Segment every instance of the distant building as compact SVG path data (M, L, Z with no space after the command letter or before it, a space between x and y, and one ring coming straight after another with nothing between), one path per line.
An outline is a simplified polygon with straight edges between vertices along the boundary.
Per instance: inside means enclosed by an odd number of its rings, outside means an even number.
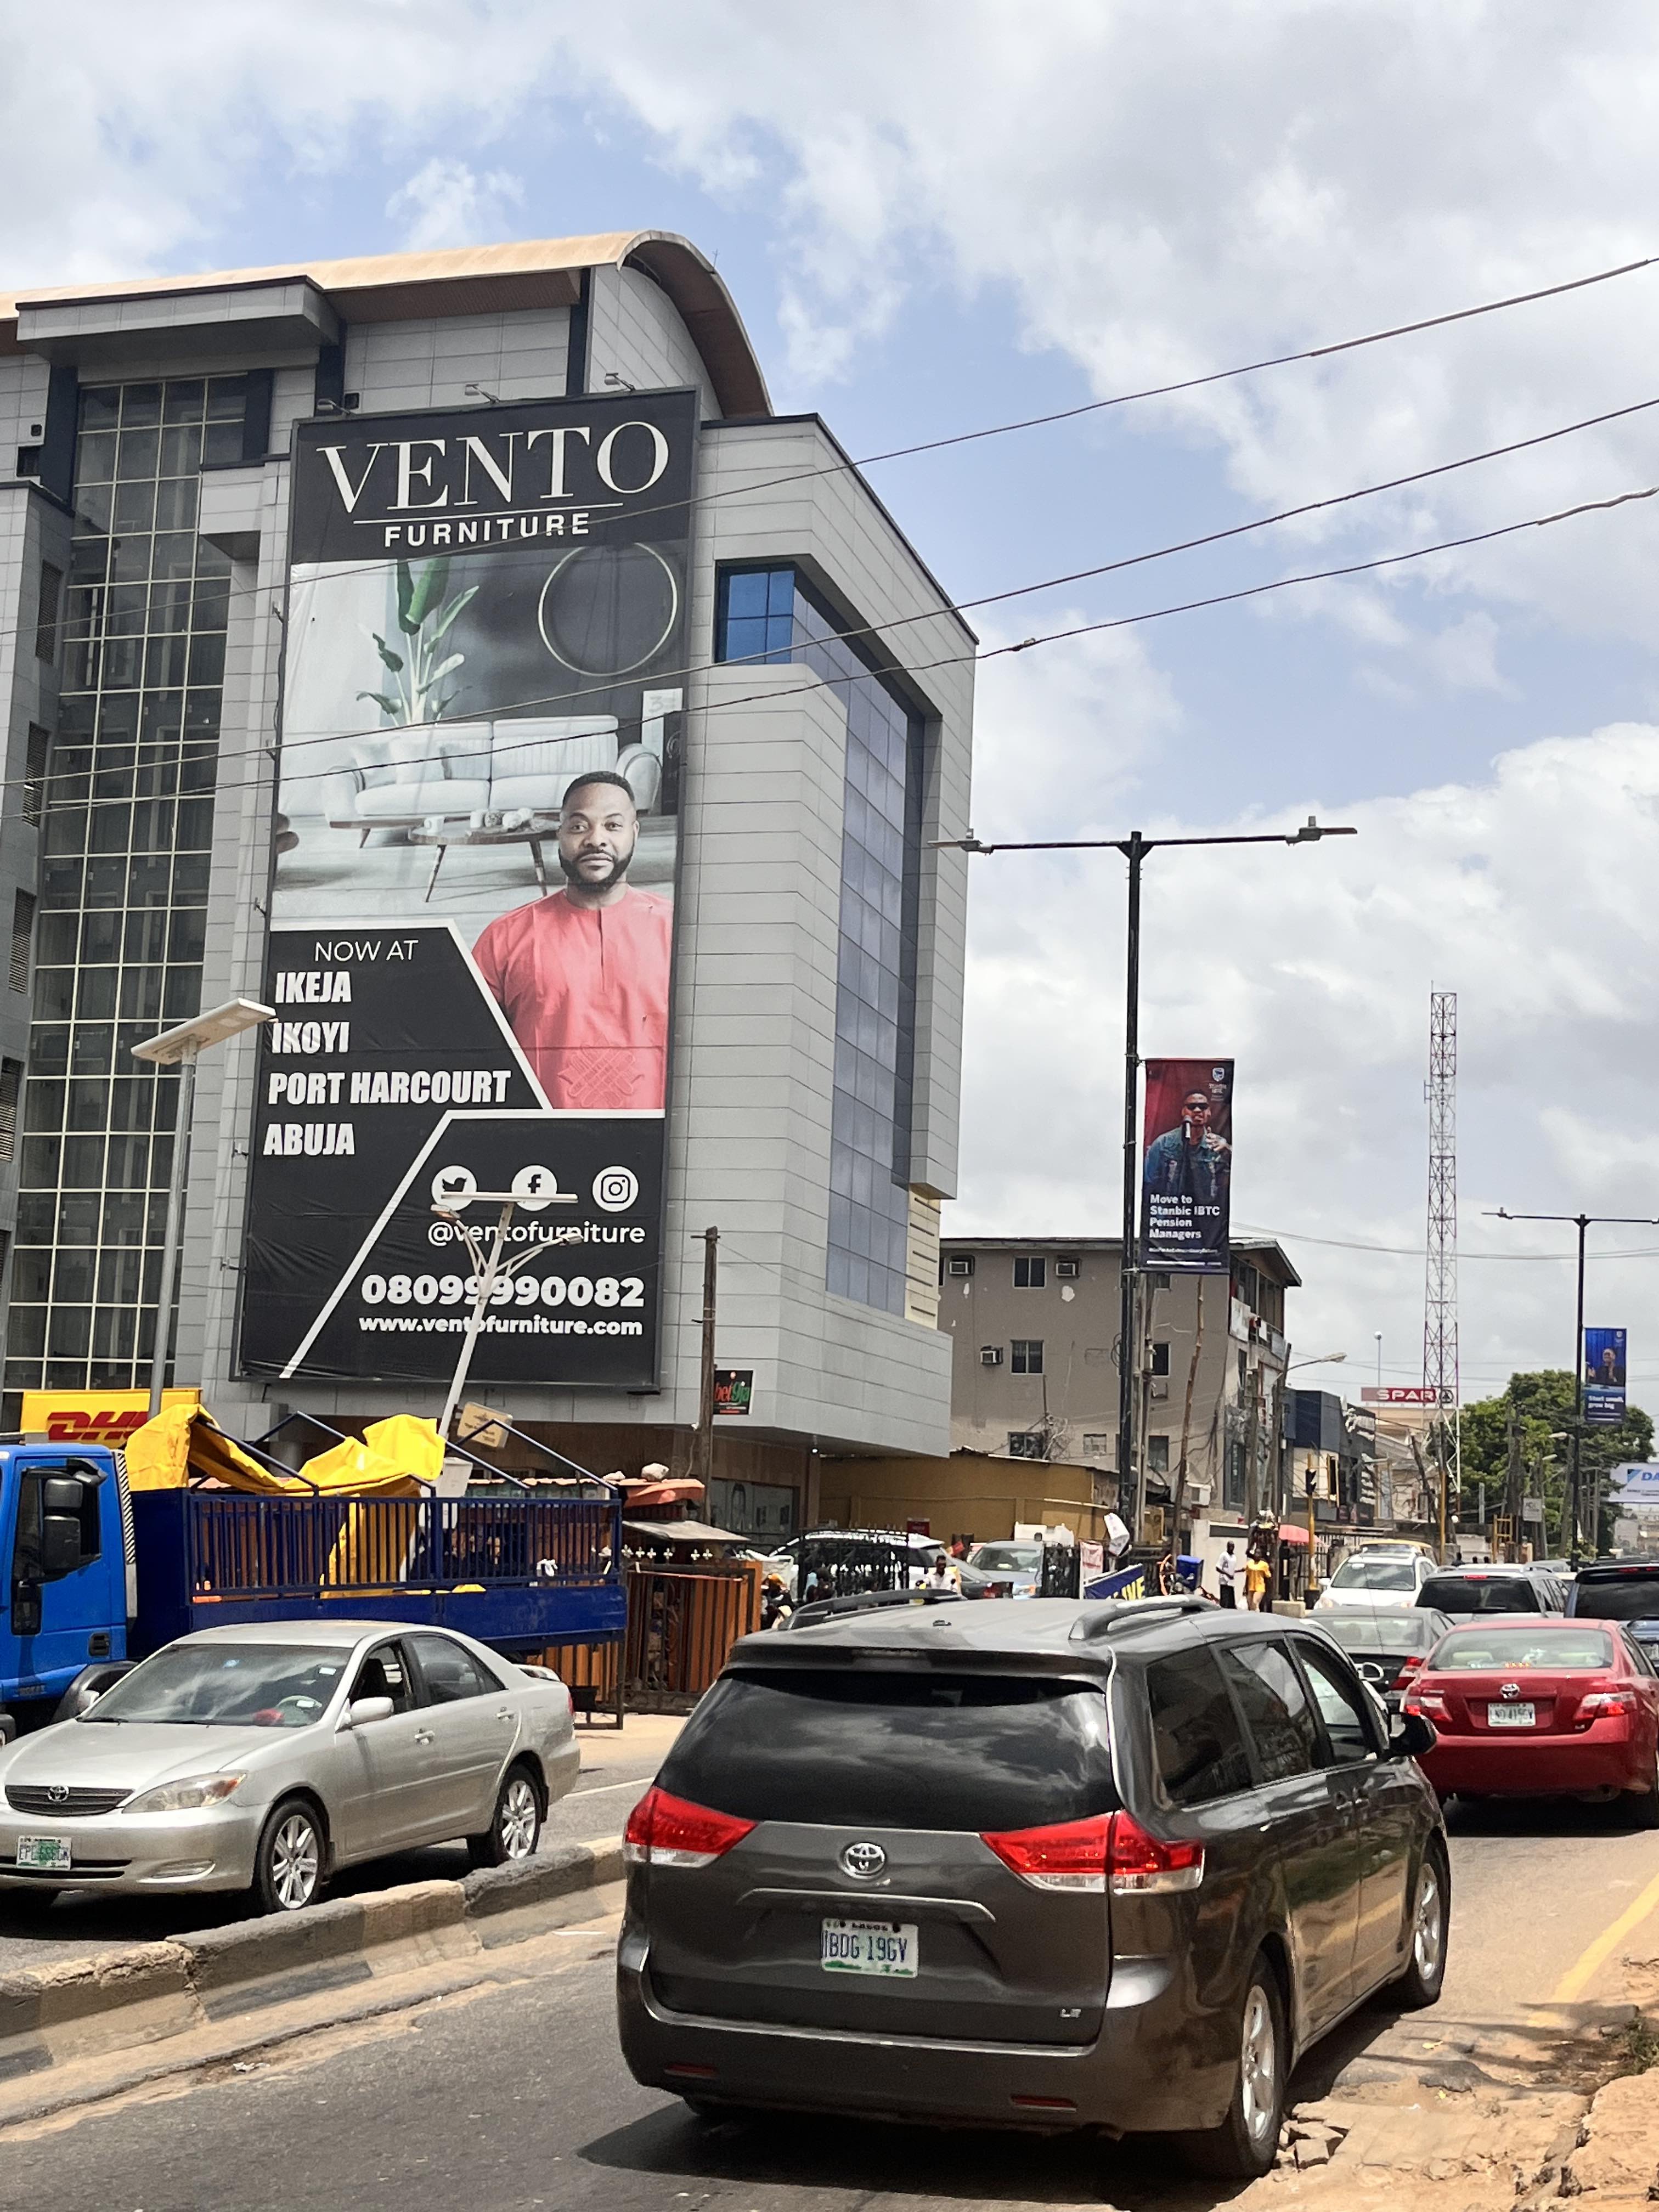
M941 1244L939 1328L952 1337L951 1451L1082 1465L1095 1470L1102 1499L1116 1501L1120 1244L1115 1238L945 1238ZM1274 1444L1289 1351L1284 1299L1301 1279L1281 1247L1267 1240L1234 1244L1231 1278L1152 1275L1137 1432L1145 1437L1150 1506L1170 1504L1185 1437L1188 1469L1186 1510L1197 1522L1241 1527L1251 1495L1248 1460L1255 1456L1255 1502L1267 1510L1274 1494ZM1193 1383L1190 1420L1185 1412L1189 1376Z

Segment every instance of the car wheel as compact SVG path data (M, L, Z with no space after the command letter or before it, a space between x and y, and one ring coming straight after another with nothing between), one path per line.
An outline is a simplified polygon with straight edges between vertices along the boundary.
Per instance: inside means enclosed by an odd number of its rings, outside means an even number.
M1267 2173L1274 2163L1284 2113L1290 2055L1284 2008L1277 1978L1265 1954L1258 1953L1249 1977L1240 2016L1238 2068L1226 2118L1217 2129L1182 2136L1182 2147L1190 2163L1201 2173L1221 2179L1255 2179Z
M1446 1968L1449 1912L1449 1884L1446 1863L1437 1846L1431 1844L1423 1854L1407 1940L1407 1965L1395 1984L1395 2002L1403 2009L1426 2008L1439 2001Z
M470 1856L474 1867L499 1866L526 1859L535 1853L540 1839L543 1814L540 1793L527 1769L517 1765L505 1777L499 1790L489 1831L467 1839Z
M1659 1775L1656 1775L1655 1785L1649 1790L1632 1794L1628 1800L1632 1826L1639 1829L1659 1829Z
M296 1911L314 1902L324 1887L326 1869L326 1844L321 1820L315 1809L303 1799L291 1798L279 1803L266 1823L256 1853L254 1893L261 1911L270 1914Z

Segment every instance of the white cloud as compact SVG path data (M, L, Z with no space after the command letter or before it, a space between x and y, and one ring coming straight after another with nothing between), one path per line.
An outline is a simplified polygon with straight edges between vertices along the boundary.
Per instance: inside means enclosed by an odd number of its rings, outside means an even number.
M1380 1327L1391 1366L1421 1360L1422 1261L1337 1248L1343 1243L1421 1249L1425 1203L1424 1082L1430 985L1459 992L1462 1021L1462 1231L1470 1251L1565 1251L1571 1241L1484 1219L1487 1208L1659 1215L1659 1152L1650 1102L1659 1093L1659 1041L1650 1012L1659 990L1659 926L1638 888L1659 877L1659 731L1630 725L1532 745L1498 759L1489 781L1317 810L1359 827L1353 842L1153 855L1146 865L1142 1036L1147 1054L1234 1054L1238 1063L1237 1217L1281 1234L1309 1284L1292 1304L1294 1337L1306 1349L1346 1348L1359 1369ZM971 1201L951 1209L950 1226L987 1233L1115 1233L1121 1176L1123 863L1108 854L1044 860L1011 855L974 863L963 1183ZM1470 1259L1462 1273L1464 1361L1475 1383L1508 1364L1564 1364L1572 1328L1571 1270L1545 1260ZM1641 1313L1644 1277L1609 1259L1596 1262L1594 1303L1613 1319ZM1018 725L989 715L984 726L995 776L1021 745ZM1659 1377L1659 1346L1632 1346L1639 1367ZM1609 1231L1603 1249L1643 1244L1641 1231Z
M521 181L505 171L493 170L481 177L464 161L433 156L387 200L386 213L404 224L402 242L406 250L422 251L474 243L501 236L525 198Z

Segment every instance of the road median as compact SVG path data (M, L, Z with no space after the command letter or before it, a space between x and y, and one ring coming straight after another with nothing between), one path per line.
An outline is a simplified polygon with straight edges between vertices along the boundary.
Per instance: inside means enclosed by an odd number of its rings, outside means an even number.
M65 2063L155 2045L271 2007L488 1952L541 1933L577 1911L589 1892L622 1878L621 1840L556 1844L519 1864L324 1902L291 1917L254 1919L157 1942L133 1945L0 1975L0 2093Z

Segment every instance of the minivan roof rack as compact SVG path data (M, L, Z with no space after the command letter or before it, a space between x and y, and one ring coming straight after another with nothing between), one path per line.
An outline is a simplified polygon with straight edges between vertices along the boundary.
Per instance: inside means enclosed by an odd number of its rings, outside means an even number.
M783 1626L786 1631L814 1626L837 1617L902 1605L935 1605L946 1602L962 1602L960 1593L954 1589L935 1590L922 1589L856 1593L812 1601L796 1609Z
M1209 1601L1195 1595L1164 1597L1139 1601L1105 1601L1097 1609L1080 1614L1070 1632L1070 1640L1088 1642L1143 1623L1215 1610Z

